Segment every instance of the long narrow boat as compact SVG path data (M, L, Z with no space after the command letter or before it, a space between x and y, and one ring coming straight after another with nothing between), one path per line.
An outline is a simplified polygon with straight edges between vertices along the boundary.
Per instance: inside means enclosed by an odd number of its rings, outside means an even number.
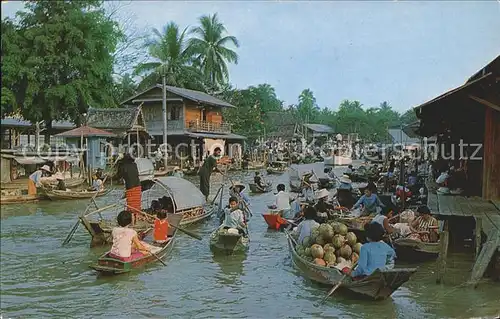
M341 285L341 289L347 290L356 294L376 300L386 299L403 284L409 280L412 275L416 272L417 268L397 268L390 270L382 271L378 270L369 276L359 280L346 279ZM331 285L336 285L343 279L343 275L338 269L317 265L310 262L296 253L294 240L288 232L287 234L288 244L293 263L301 272L305 277L320 284Z
M45 189L44 193L49 199L54 200L65 200L86 199L104 196L111 192L111 189L104 189L98 192L94 191L74 191L68 190L64 191L60 190L51 190Z
M424 242L408 238L401 238L393 241L393 244L399 259L407 261L423 261L437 258L439 254L440 246L439 242L434 243Z
M249 187L251 192L254 193L258 194L259 193L266 193L271 191L272 189L272 184L268 184L265 188L258 187L257 184L253 183L249 183Z
M142 192L142 211L146 210L150 207L153 200L157 200L165 196L172 200L175 214L183 217L180 223L181 226L186 226L203 221L211 217L217 210L217 206L212 204L207 204L204 196L198 188L193 184L185 179L171 176L155 178L151 181L152 186ZM92 237L91 246L110 244L112 240L111 235L111 230L116 224L115 219L106 219L101 217L101 213L106 212L112 212L114 217L122 210L127 209L126 200L122 200L114 204L90 212L80 216L79 219ZM153 226L149 221L139 221L134 227L140 236L149 228Z
M287 168L288 162L276 161L272 163L266 168L267 173L270 174L282 174L287 171Z
M140 268L144 266L158 261L158 258L162 259L170 253L176 239L177 229L170 226L168 236L168 242L161 244L150 244L154 247L160 248L155 253L156 257L150 254L146 255L139 254L136 258L132 257L130 261L124 261L109 256L109 251L104 254L98 259L97 263L90 266L93 269L102 274L109 275L115 275L129 272L133 269ZM182 216L172 214L168 216L168 220L171 225L177 226L182 218Z
M234 234L231 229L224 229L219 226L210 236L210 248L212 252L217 253L221 253L227 255L231 255L239 253L243 253L247 251L249 246L249 241L248 237L242 234L238 233L236 228Z

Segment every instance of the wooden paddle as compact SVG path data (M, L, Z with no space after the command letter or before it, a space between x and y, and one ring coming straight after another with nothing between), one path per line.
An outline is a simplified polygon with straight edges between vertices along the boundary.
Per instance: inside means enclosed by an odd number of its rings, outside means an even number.
M345 274L335 286L330 290L325 298L324 297L320 303L321 304L323 304L337 289L341 286L343 282L347 277L349 275ZM356 261L352 267L351 269L354 269L358 262Z
M172 224L170 224L168 225L192 237L198 240L202 240L202 237L197 234L180 227ZM130 209L146 216L149 218L152 218L152 216L142 211L130 206L126 205L129 209Z

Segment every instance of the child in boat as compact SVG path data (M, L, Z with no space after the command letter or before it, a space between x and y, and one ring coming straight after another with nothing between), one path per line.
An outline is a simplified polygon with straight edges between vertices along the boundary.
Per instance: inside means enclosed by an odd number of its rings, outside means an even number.
M360 252L357 268L353 271L347 267L342 270L344 274L350 274L353 278L369 276L378 269L382 270L386 270L394 268L394 260L396 256L394 249L381 240L385 231L379 223L370 223L365 226L365 229L368 242L362 245Z
M367 215L379 213L383 207L385 207L386 206L382 203L377 195L373 193L373 189L369 188L366 188L364 192L366 193L354 204L353 209L357 209L361 206L363 206L364 215L367 216Z
M112 233L113 243L109 255L110 257L125 261L129 261L140 257L149 253L149 248L146 244L139 240L137 232L128 226L132 224L132 213L128 211L121 211L116 218L119 226L112 229Z
M243 213L239 207L238 199L233 196L229 198L229 204L230 208L226 210L225 215L224 221L221 226L226 229L233 228L238 229L240 233L245 233L244 230L247 226L245 221Z
M161 210L157 212L157 218L155 218L154 227L153 237L154 239L154 243L160 243L158 244L164 243L168 241L168 237L169 225L167 218L167 214L165 211Z
M304 238L311 235L311 230L315 227L320 225L314 220L317 218L317 212L315 208L311 206L309 206L305 208L304 213L304 218L305 220L300 223L297 228L295 232L299 234L298 243L302 245Z

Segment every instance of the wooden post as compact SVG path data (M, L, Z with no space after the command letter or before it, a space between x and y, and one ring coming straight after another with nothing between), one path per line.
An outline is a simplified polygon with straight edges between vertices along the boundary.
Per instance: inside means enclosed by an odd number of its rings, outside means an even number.
M475 239L474 243L475 251L475 259L477 259L479 255L481 247L481 241L482 223L482 219L479 217L475 217L475 223L476 221L475 230Z
M447 230L444 230L444 231L440 233L440 247L439 256L437 262L437 274L436 283L439 284L441 283L444 277L446 269L446 262L448 249L449 239L449 234ZM446 225L446 220L445 222L445 227Z

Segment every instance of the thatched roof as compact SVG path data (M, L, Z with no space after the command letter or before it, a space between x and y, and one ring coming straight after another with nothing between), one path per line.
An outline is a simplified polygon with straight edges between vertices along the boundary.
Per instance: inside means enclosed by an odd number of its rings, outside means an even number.
M54 135L57 136L70 138L73 137L81 137L79 136L88 137L109 137L114 136L114 134L110 132L95 128L87 126L82 126L77 128Z
M145 125L144 123L138 123L143 117L138 115L142 114L141 107L128 107L126 108L115 108L103 109L89 108L87 114L87 125L96 128L108 131L118 135L123 134L130 130L134 129L137 127L144 129Z
M266 112L265 116L266 116L269 122L273 123L273 130L265 135L271 138L292 138L295 136L297 125L298 124L292 113L286 112Z

